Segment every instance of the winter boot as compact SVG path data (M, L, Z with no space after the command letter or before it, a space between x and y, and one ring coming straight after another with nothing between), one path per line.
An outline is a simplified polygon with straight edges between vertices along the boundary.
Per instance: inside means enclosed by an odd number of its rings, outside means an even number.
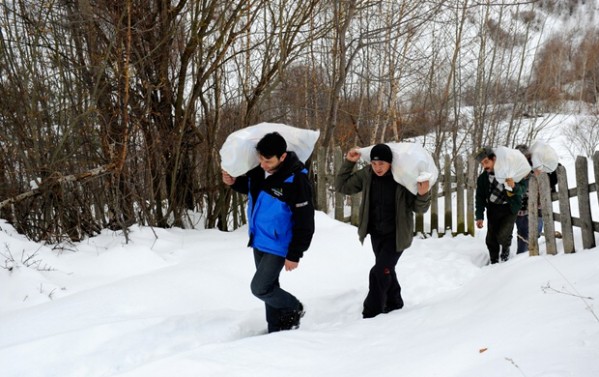
M300 320L305 314L305 312L302 304L300 301L298 308L289 312L285 313L281 316L280 323L280 330L289 330L298 329L300 325Z
M508 260L510 255L510 251L509 247L507 248L503 248L502 246L502 249L500 257L502 262L504 262Z

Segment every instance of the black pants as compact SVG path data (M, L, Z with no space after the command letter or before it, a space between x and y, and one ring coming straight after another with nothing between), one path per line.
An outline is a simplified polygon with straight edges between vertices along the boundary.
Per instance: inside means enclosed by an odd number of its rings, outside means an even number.
M390 235L382 236L371 235L371 240L375 258L375 264L371 269L369 275L369 292L364 302L363 317L370 318L379 314L403 308L403 301L401 295L401 288L396 275L395 267L402 253L396 251L396 245L395 232Z
M258 250L254 248L254 259L256 267L256 271L251 282L251 290L254 295L265 303L266 314L266 318L268 325L268 331L272 332L281 330L281 319L285 314L297 309L301 305L296 297L281 288L279 282L279 276L284 266L285 258Z
M506 260L509 258L512 235L517 214L513 213L509 204L502 204L502 205L490 203L487 206L488 230L486 238L486 243L489 253L491 264L498 263L500 255L502 260Z

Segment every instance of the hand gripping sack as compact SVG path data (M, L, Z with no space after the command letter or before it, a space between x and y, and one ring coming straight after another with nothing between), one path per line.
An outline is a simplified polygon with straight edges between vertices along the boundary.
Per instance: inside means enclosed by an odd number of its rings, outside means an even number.
M221 168L232 176L237 177L242 175L259 165L259 158L256 150L256 146L263 136L272 132L278 132L285 140L287 144L287 150L295 152L300 160L304 162L310 157L320 133L319 131L301 129L283 124L277 123L268 123L264 122L238 130L230 134L223 144L220 150L221 164Z
M531 171L531 167L524 154L518 150L509 148L503 146L493 147L496 157L494 168L495 176L498 182L502 184L509 178L512 178L516 183L527 177ZM507 190L511 189L507 186L505 186Z
M554 148L547 144L541 141L537 141L532 144L530 149L532 158L531 157L533 169L538 169L546 173L551 173L556 170L559 162L559 158L557 153Z
M432 157L421 145L414 143L406 143L391 142L386 143L391 149L393 156L391 169L394 180L408 189L412 194L417 195L418 192L417 187L417 182L429 181L431 187L435 184L438 178L438 169ZM374 145L368 147L360 148L361 158L365 162L370 163L370 152Z

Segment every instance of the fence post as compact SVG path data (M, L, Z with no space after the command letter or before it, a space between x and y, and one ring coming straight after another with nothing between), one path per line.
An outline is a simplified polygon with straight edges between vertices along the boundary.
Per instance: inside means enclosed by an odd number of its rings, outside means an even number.
M457 156L455 161L456 169L456 190L457 224L457 234L464 234L466 229L465 230L464 205L464 195L465 185L463 160L462 160L461 156Z
M564 252L567 253L571 253L575 252L575 244L573 234L572 217L571 215L570 200L567 178L567 174L564 166L558 165L557 169L558 183L558 193L559 201L560 221L562 232Z
M539 186L538 182L537 177L533 175L529 178L528 197L529 197L528 204L528 225L529 235L528 239L529 255L532 256L539 256L538 237L538 204Z
M327 211L327 176L325 147L319 147L317 153L317 209L322 211L326 213Z
M362 193L358 193L351 196L351 208L350 223L353 225L358 226L359 224L359 210L361 203Z
M475 237L475 204L474 199L476 183L477 169L477 165L476 160L472 157L468 157L467 180L467 191L466 195L467 209L467 217L466 221L468 232L471 236Z
M334 216L336 220L343 221L345 220L344 211L344 203L345 195L336 192L334 196L335 203L334 210ZM334 153L334 171L332 176L333 178L343 162L343 156L340 146L336 146Z
M424 214L422 213L415 213L414 218L415 216L415 220L413 233L416 234L425 234L424 227ZM432 186L428 188L431 192L431 195L433 190ZM431 228L431 234L432 232L432 226Z
M598 201L599 203L599 150L594 153L593 160L594 171L595 183L595 188L597 196Z
M436 230L438 234L439 227L438 214L439 216L438 209L438 199L439 179L431 188L431 203L430 207L431 215L430 217L431 221L431 234Z
M588 162L586 157L578 156L575 163L576 169L577 194L578 198L582 234L583 248L588 249L595 247L594 233L590 208L588 174Z
M424 215L420 213L416 213L415 216L415 225L414 234L416 234L420 233L424 234Z
M350 196L351 204L351 208L350 223L355 226L359 226L360 216L360 208L362 200L362 192L354 194ZM360 165L357 166L360 167Z
M545 230L544 230L546 242L546 253L552 255L557 255L557 249L555 237L555 228L553 214L551 195L551 191L548 174L544 173L538 176L540 197L543 221ZM538 217L538 213L529 213L529 217ZM532 200L531 196L528 200Z
M450 235L453 233L452 214L452 199L451 164L450 155L445 155L444 168L444 180L443 184L444 196L444 233L449 231Z

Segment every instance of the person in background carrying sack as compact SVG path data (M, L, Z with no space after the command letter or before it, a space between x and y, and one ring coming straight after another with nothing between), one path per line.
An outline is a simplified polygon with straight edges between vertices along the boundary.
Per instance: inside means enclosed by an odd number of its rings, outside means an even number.
M413 237L413 222L414 212L423 213L429 208L431 200L428 181L418 183L418 195L414 195L402 185L396 182L391 174L392 152L389 146L384 144L377 144L370 151L371 164L361 169L353 172L356 163L360 157L357 147L349 151L335 179L336 191L347 195L351 195L362 192L358 230L359 239L361 243L369 233L375 257L375 263L369 274L369 291L363 303L363 318L371 318L383 313L402 308L404 304L401 294L401 287L398 281L395 269L397 263L404 250L411 245Z
M279 134L275 132L265 135L257 144L256 149L259 156L260 165L236 179L223 170L222 175L223 182L236 191L248 195L249 246L253 248L256 271L251 282L251 292L265 303L268 332L297 329L305 312L302 303L294 296L280 287L279 276L283 268L287 271L292 271L298 267L299 261L305 251L309 248L314 232L314 208L312 200L312 189L305 166L292 151L287 151L286 140Z
M486 208L488 222L486 240L491 264L498 263L500 257L503 262L509 260L513 229L518 211L522 205L522 197L527 189L527 180L524 179L517 183L512 179L506 179L505 184L509 186L512 190L506 190L505 186L497 181L494 171L496 157L495 153L491 147L486 146L477 151L474 157L482 166L484 170L477 179L475 206L476 225L480 230L484 225L484 213Z
M529 249L529 226L528 221L529 217L528 206L529 195L528 190L523 194L522 201L522 206L518 212L516 221L517 233L517 254L526 253ZM514 148L518 150L526 157L532 168L532 155L530 150L526 144L520 144ZM558 179L556 170L549 174L550 189L552 193L556 191L556 187ZM543 227L543 220L541 207L539 204L538 208L538 236L540 237ZM540 169L535 169L530 172L536 176L542 173ZM539 203L540 204L540 198L538 198ZM560 233L556 232L556 236Z

